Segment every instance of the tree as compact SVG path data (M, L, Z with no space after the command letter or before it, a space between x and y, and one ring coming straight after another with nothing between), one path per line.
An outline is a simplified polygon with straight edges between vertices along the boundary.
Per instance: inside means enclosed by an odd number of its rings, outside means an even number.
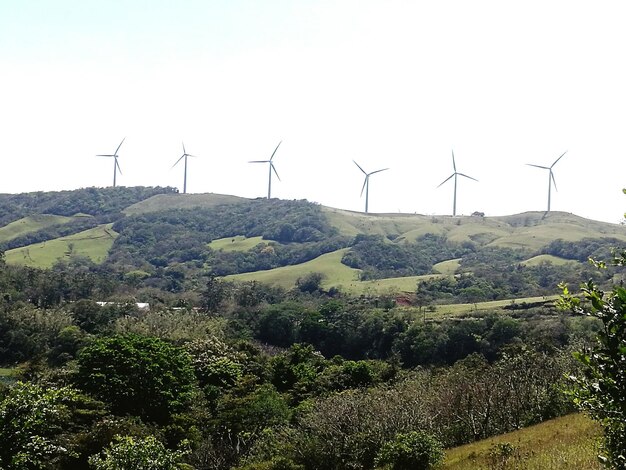
M573 309L576 313L597 317L602 323L602 328L598 333L598 342L595 349L577 352L576 357L584 365L583 374L572 378L577 386L572 393L576 405L601 423L604 431L603 449L605 454L599 457L605 464L613 468L626 469L626 288L617 285L609 292L602 291L590 280L582 286L582 292L587 304L570 294L567 287L563 286L563 295L560 306ZM614 257L613 264L617 266L626 266L626 249ZM600 268L605 268L605 263L599 261L596 265Z
M396 435L395 439L384 444L379 453L376 461L378 465L382 465L392 470L427 470L433 468L444 460L444 452L442 444L432 436L426 433L419 431L414 431L409 433Z
M135 415L147 420L159 423L167 422L173 413L180 412L188 405L193 393L196 380L189 354L183 350L157 338L129 334L97 339L79 353L76 381L81 389L110 404L114 413Z
M145 438L135 438L131 436L116 436L112 444L100 454L92 455L89 459L89 464L96 470L175 470L183 468L179 465L181 458L189 452L182 450L169 450L152 435Z
M210 275L207 281L206 288L202 293L201 300L203 309L210 313L216 313L230 294L230 288L228 284L222 280Z
M575 356L584 366L583 375L572 377L576 386L572 393L576 405L601 423L604 431L604 454L601 458L606 464L614 468L626 468L626 288L619 286L606 293L601 290L590 280L582 289L583 294L588 303L584 303L578 298L571 296L566 287L563 290L562 305L572 308L576 313L594 316L602 322L602 328L598 333L598 343L594 349L577 352ZM626 266L626 251L616 263Z
M77 392L69 388L52 388L46 389L37 385L18 382L0 402L0 468L7 470L17 470L29 468L49 468L48 464L52 459L62 457L67 453L68 449L59 443L56 438L67 424L70 414L68 406L77 399Z

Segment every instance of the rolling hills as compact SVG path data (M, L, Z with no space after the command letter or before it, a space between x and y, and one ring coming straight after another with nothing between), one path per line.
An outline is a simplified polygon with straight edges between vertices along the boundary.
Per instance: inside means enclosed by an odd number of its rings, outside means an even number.
M231 280L263 282L287 288L293 287L297 280L313 272L321 274L323 289L335 287L354 294L400 292L414 292L418 282L474 272L504 263L498 256L529 270L539 270L546 264L562 270L582 269L586 256L607 252L609 247L626 241L626 226L590 220L563 212L533 212L497 217L467 216L431 216L415 214L367 214L325 207L303 201L254 200L219 194L177 194L168 189L130 188L88 189L71 192L10 196L0 194L0 210L4 223L0 228L0 250L5 245L7 263L48 268L58 261L80 255L99 263L109 263L123 270L135 268L152 274L159 268L177 269L190 278L210 272ZM77 225L75 220L91 215L91 227Z

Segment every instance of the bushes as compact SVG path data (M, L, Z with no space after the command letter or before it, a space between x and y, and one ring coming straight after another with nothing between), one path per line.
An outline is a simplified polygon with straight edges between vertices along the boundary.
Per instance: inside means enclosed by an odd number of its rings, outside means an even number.
M174 451L166 449L164 445L151 435L145 438L134 438L130 436L116 436L112 444L100 454L93 455L89 459L89 464L96 470L176 470L182 468L179 464L183 456L189 452L178 450Z
M409 433L396 435L394 439L384 444L380 450L376 460L377 465L381 465L391 470L428 470L436 466L443 461L444 455L444 450L442 444L431 435L420 431L414 431Z
M195 378L190 357L186 352L159 339L129 334L98 339L81 351L78 357L78 370L76 374L76 382L81 389L110 404L115 413L139 416L143 419L160 423L166 423L172 415L184 409L191 399L195 384Z

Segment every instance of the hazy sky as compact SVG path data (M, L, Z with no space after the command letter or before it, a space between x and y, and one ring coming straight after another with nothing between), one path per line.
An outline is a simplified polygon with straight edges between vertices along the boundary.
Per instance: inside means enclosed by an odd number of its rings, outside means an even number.
M390 170L371 177L369 211L451 214L453 183L435 188L452 173L451 149L456 155L458 170L480 181L459 180L458 213L496 215L546 209L548 172L524 165L530 163L548 166L567 149L568 153L554 168L558 192L553 192L552 209L619 223L626 207L621 188L626 186L626 34L624 1L538 1L258 0L138 1L0 0L0 125L2 169L0 192L69 189L112 184L112 161L94 155L113 152L121 140L119 185L168 185L182 188L183 167L170 168L182 153L181 140L189 152L202 158L190 159L188 192L215 192L250 197L267 195L267 169L246 161L268 159L278 142L283 141L274 161L282 181L273 183L273 196L288 199L306 199L339 208L363 211L364 199L359 197L364 177L351 160L355 159L367 172L390 166Z

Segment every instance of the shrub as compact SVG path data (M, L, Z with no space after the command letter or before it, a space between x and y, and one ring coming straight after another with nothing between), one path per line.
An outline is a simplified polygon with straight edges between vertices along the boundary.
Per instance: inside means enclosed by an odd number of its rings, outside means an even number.
M443 447L441 443L431 435L420 431L415 431L405 434L397 434L394 440L384 444L380 450L376 460L377 464L393 470L425 470L434 468L443 461L444 453Z

